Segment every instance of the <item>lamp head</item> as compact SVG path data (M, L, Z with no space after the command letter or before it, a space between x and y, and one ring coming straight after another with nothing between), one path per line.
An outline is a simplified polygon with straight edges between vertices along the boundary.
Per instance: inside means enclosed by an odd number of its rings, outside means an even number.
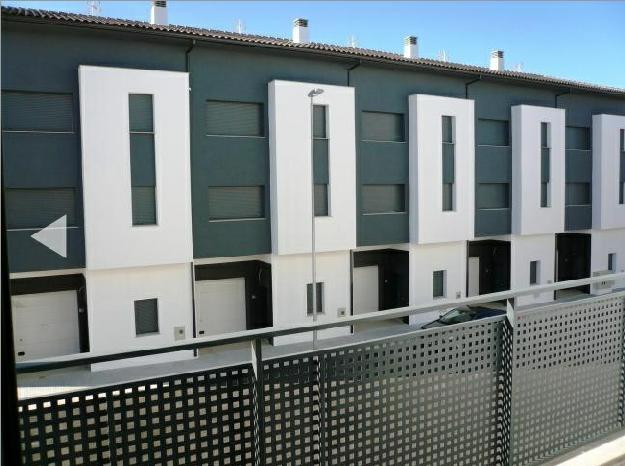
M308 94L309 97L313 97L322 94L324 91L325 90L318 88L314 89L312 89Z

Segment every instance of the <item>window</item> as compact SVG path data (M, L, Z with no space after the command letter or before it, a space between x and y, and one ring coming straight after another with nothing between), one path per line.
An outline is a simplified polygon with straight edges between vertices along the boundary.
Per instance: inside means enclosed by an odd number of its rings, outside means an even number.
M586 127L576 127L566 126L566 149L581 150L591 150L591 143L590 128Z
M480 145L503 146L509 146L509 122L506 120L482 119L478 119L477 134L477 144Z
M616 253L609 253L608 256L608 270L614 273L616 273L617 269L616 258Z
M67 216L67 226L74 226L76 222L76 205L75 188L44 188L34 189L6 188L5 192L6 208L6 221L8 229L39 229L45 227L63 215Z
M328 184L315 184L314 189L314 198L315 216L328 216Z
M619 204L625 204L625 129L620 129L620 163L619 192Z
M320 282L316 282L316 304L317 314L323 313L323 290L324 284ZM307 315L313 315L312 292L312 282L307 285Z
M153 96L149 94L129 94L129 101L130 162L131 174L132 222L134 226L155 225L157 221L156 196L155 152L154 139L153 106Z
M502 209L510 207L509 187L509 183L480 183L477 187L476 204L478 209Z
M73 132L73 96L69 94L41 93L29 92L2 92L2 129L10 131L31 131L54 132Z
M387 142L405 142L404 119L404 115L397 113L387 113L381 112L363 111L361 123L362 131L361 138L365 140Z
M442 116L442 206L442 211L453 211L455 207L455 203L454 199L455 195L455 137L454 135L455 117L449 116Z
M217 136L245 136L260 137L264 136L264 118L263 105L260 103L225 101L210 100L206 102L206 134Z
M541 122L541 190L540 207L550 207L551 203L550 186L550 123Z
M433 298L440 298L445 297L446 293L446 271L442 270L433 272Z
M138 300L134 302L135 318L135 327L137 336L142 335L159 333L158 316L158 300L156 298L152 299Z
M397 185L362 185L362 208L364 214L375 214L402 213L406 212L405 189L404 185L399 184Z
M265 203L264 186L225 186L221 187L208 187L208 208L209 220L213 221L218 220L256 219L265 217L264 207Z
M329 182L328 153L327 122L327 107L322 105L313 105L313 159L314 168L314 200L315 216L329 216L329 191L328 186Z
M590 183L566 183L565 201L565 205L570 206L574 206L591 205L591 187Z
M530 285L535 285L539 283L539 269L540 261L530 261Z

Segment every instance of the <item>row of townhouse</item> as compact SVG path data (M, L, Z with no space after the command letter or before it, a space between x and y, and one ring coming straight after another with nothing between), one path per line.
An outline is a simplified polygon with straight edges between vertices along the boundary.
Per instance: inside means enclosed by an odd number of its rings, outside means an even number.
M164 2L155 2L152 23L16 8L2 8L2 156L16 357L20 361L81 351L107 352L169 344L180 339L269 326L285 326L311 320L313 291L321 321L361 313L576 278L625 269L625 91L503 69L501 53L494 53L490 69L418 58L414 38L407 38L404 55L308 42L308 22L296 20L293 40L271 38L167 25ZM315 200L317 290L311 287L311 228L313 191ZM37 232L51 224L44 232L67 232L67 242L56 248L43 245ZM516 306L555 299L551 293L517 299ZM343 335L352 329L324 330L322 337ZM190 356L185 352L156 357L158 361ZM296 337L280 337L273 344L293 342ZM130 363L103 363L98 369ZM437 317L423 316L412 325ZM324 93L308 97L315 88Z

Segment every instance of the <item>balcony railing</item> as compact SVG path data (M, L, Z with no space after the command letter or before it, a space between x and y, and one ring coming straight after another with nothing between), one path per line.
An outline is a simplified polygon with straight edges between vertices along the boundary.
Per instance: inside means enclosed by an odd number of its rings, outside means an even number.
M625 272L462 299L359 315L321 324L307 324L286 328L269 328L183 341L170 346L110 354L87 353L16 364L18 375L64 370L70 367L182 350L194 350L250 341L250 358L231 365L170 371L163 375L106 384L18 400L21 445L24 464L142 464L277 465L476 464L529 465L538 463L624 427L625 401L624 375L625 289L514 309L510 301L516 297L605 282L623 282ZM301 348L288 354L263 357L262 339L403 317L463 305L474 305L507 299L507 314L428 330L407 327L403 333L357 342L346 339L316 348Z

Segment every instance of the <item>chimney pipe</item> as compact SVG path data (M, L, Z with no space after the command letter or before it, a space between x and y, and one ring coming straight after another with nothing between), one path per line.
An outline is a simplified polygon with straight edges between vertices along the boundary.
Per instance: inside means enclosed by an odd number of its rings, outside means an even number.
M168 24L167 2L163 0L153 0L152 2L150 18L150 23L153 24L164 25Z
M404 54L403 54L405 58L418 58L418 40L416 36L407 36L404 40Z
M309 37L308 19L298 18L293 21L292 39L294 43L306 44L310 42Z
M504 52L501 50L493 50L490 55L490 67L489 65L490 70L500 71L504 71Z

